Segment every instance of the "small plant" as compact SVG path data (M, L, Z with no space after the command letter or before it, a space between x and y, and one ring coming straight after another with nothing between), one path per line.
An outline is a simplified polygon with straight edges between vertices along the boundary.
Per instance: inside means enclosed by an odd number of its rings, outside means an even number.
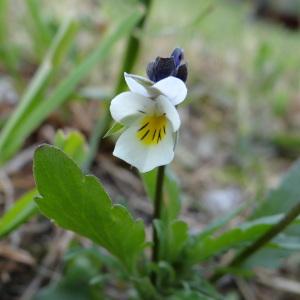
M100 247L92 253L77 254L84 256L84 261L97 261L93 264L88 263L89 273L82 274L82 289L87 289L91 299L104 299L107 278L113 282L125 283L127 299L224 299L212 284L225 274L251 275L251 263L246 266L245 262L259 254L262 249L288 249L289 232L284 231L289 224L299 225L300 204L294 205L299 191L292 193L286 188L300 173L299 164L295 166L279 188L271 193L271 197L283 196L290 201L290 207L285 216L280 210L259 215L259 210L267 212L265 208L257 208L249 221L230 229L220 231L243 207L216 221L200 232L191 234L187 224L179 218L180 208L180 190L167 165L173 160L180 122L177 106L186 98L187 90L185 83L187 76L187 68L183 61L183 51L177 47L167 59L159 57L148 65L147 70L148 79L135 75L125 73L125 79L130 91L121 93L112 99L110 107L111 115L116 122L106 135L122 132L116 143L113 154L139 170L149 197L153 204L152 241L146 236L144 222L134 218L126 207L113 203L105 189L96 177L84 174L72 159L56 146L42 145L36 151L34 157L34 174L39 195L35 200L41 212L60 226L88 238ZM231 249L236 251L236 256L225 266L212 265L212 269L204 270L200 264L209 261L214 257ZM70 266L73 256L68 261L67 276L71 276L73 270ZM65 283L61 283L57 288L69 288ZM103 269L109 274L105 278Z

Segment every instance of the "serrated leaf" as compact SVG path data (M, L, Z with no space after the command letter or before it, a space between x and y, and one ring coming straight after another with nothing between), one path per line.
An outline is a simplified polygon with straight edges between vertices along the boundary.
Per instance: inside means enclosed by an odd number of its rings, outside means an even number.
M114 123L110 129L106 132L103 138L105 138L115 134L119 133L124 129L124 125L120 123L116 122L114 122Z
M144 226L143 222L134 220L128 211L122 205L113 205L108 195L97 178L89 175L85 176L74 162L65 154L60 150L52 146L47 145L43 145L36 150L34 157L34 175L38 190L41 196L36 198L36 202L41 211L48 217L53 220L62 227L73 231L89 238L106 249L112 254L119 258L129 272L134 271L136 261L144 246L145 240Z
M247 245L255 240L263 234L275 224L276 224L282 219L283 215L276 215L262 218L249 222L247 222L237 227L227 231L217 236L207 236L203 239L200 232L200 239L198 239L198 236L195 236L193 241L188 245L186 250L188 258L192 263L197 263L207 259L231 248L243 247ZM297 218L292 224L300 224L300 218Z
M37 189L34 189L28 192L27 192L14 202L12 206L1 216L0 221L0 238L4 237L28 220L39 211L33 198L38 195ZM66 135L59 129L55 136L54 140L54 144L67 153L74 161L80 165L82 165L84 161L87 152L87 148L85 139L83 135L77 131L72 131Z

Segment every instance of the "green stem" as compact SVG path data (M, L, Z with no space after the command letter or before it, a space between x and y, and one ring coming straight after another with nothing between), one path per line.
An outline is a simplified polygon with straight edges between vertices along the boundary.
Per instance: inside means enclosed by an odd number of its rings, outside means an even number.
M124 90L126 87L124 79L124 71L129 72L132 70L138 57L140 50L141 43L139 38L136 34L136 31L141 30L142 30L148 17L150 10L152 0L139 0L140 4L144 6L145 11L144 15L133 30L133 31L129 37L127 44L127 48L124 57L122 66L120 70L119 79L119 80L116 87L115 92L117 94Z
M126 87L124 81L124 72L131 72L137 60L140 50L140 46L141 44L139 38L135 36L135 31L143 28L150 11L151 4L152 0L140 0L139 2L144 6L145 12L141 20L137 24L130 35L128 39L127 46L124 57L122 66L120 69L119 79L114 91L113 96L118 94L123 91ZM97 122L91 135L89 148L89 152L84 166L84 170L88 171L97 153L101 140L109 128L112 120L110 114L109 109L109 105L106 105L104 108L103 116L97 120Z
M160 219L161 217L161 213L163 201L163 186L164 180L165 166L160 166L158 169L157 173L156 184L156 188L154 202L154 210L152 223L153 237L153 243L152 262L156 264L159 260L159 239L157 230L156 230L154 221ZM153 272L151 276L152 283L155 284L156 282L156 276L154 272Z
M271 228L267 232L257 239L254 243L247 247L242 251L238 254L236 256L231 262L228 266L228 268L232 268L236 267L240 265L251 256L259 250L269 242L277 235L284 230L297 218L300 213L300 202L292 208L285 216L284 218ZM215 282L223 276L225 273L221 270L217 270L210 279L213 282Z

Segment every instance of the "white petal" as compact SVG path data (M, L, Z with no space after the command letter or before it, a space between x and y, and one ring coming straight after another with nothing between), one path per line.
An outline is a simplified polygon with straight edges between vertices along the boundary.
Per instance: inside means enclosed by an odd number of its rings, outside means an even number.
M157 97L155 101L156 101L158 107L156 108L158 109L160 113L165 113L167 118L171 122L174 133L175 132L179 129L180 125L180 118L176 108L175 107L168 99L167 97L160 95L162 96Z
M156 95L157 93L158 92L152 89L153 82L149 80L146 78L136 75L125 73L124 74L125 80L130 90L135 93L142 95L146 97L151 97Z
M169 164L173 160L174 156L174 139L172 131L169 125L167 129L166 135L161 142L156 145L150 145L152 146L145 145L138 140L136 136L136 133L139 128L139 124L137 121L133 126L129 127L126 131L122 133L118 140L117 140L113 155L119 158L136 167L141 173L147 172L153 169L158 166Z
M141 95L135 93L129 92L123 92L112 99L110 106L110 111L113 119L118 122L124 123L128 123L129 119L138 117L144 112L152 112L154 105L154 101Z
M181 80L172 76L170 76L166 78L159 81L153 85L153 88L157 89L162 94L168 97L172 103L173 105L177 105L183 101L186 97L187 93L187 89L185 83Z

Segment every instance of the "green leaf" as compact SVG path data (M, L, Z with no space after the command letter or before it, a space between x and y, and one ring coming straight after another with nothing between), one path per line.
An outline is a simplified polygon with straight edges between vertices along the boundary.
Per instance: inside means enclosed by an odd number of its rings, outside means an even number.
M2 238L18 227L22 224L38 211L36 204L33 202L33 198L37 195L37 190L35 189L24 194L18 201L16 201L13 205L0 219L0 238Z
M192 290L188 290L184 291L181 291L175 292L172 296L167 298L167 300L211 300L222 299L220 298L214 298L210 296L208 296L200 292Z
M124 207L120 205L113 205L109 197L96 177L92 176L84 176L78 166L66 155L60 150L52 146L44 145L37 149L34 156L34 174L38 190L41 196L36 199L38 206L43 213L63 228L71 230L91 239L91 240L107 249L112 254L119 258L129 272L134 272L136 261L144 246L145 240L144 226L141 220L136 221Z
M288 250L295 251L299 251L300 249L300 240L298 236L290 236L285 234L281 234L275 238L270 244L270 247L275 248Z
M30 35L33 39L33 41L34 47L36 51L37 57L41 57L44 53L48 46L51 41L52 34L50 28L45 20L45 18L43 15L41 2L38 0L26 0L27 9L29 13L28 19L29 19L31 27Z
M299 133L283 132L285 133L278 133L272 137L272 141L279 150L290 155L291 156L298 156L298 155L300 151L300 137Z
M181 191L177 181L173 173L168 169L166 169L164 181L164 191L163 198L164 204L162 214L162 219L165 221L170 222L175 219L176 219L180 212L181 206ZM149 198L152 202L154 201L155 193L157 172L157 168L147 173L141 173L140 175L143 181L146 192Z
M214 286L201 276L201 272L191 270L189 276L190 274L188 281L182 282L183 287L175 289L172 293L170 297L165 298L171 300L224 300L224 297L220 295Z
M299 236L293 236L286 234L281 234L273 239L267 246L250 257L243 265L243 267L248 268L252 268L258 266L267 268L274 269L278 268L284 261L287 257L296 252L300 251L300 243Z
M282 219L283 215L278 215L270 216L254 220L250 222L247 222L237 227L227 231L217 236L207 236L203 238L200 232L199 236L193 236L191 243L187 245L186 251L188 259L192 263L197 263L207 259L231 248L244 247L258 238L274 225L278 223ZM292 224L300 224L300 218L297 218Z
M16 229L28 220L39 211L34 201L34 198L38 193L36 189L33 189L25 194L15 201L9 210L4 213L0 220L0 238L7 235ZM69 155L74 161L80 165L82 165L84 161L86 154L87 149L86 142L84 136L80 132L76 131L72 131L65 135L60 129L56 134L54 140L55 145L61 149Z
M283 178L279 186L271 191L264 200L257 208L251 218L252 219L259 218L263 216L269 216L275 214L287 213L291 209L300 201L300 160L298 160L290 169ZM254 267L260 265L270 268L275 268L279 267L283 260L293 253L294 250L281 247L270 249L262 249L250 257L243 265L247 267ZM299 236L300 232L300 225L293 225L284 231L284 234L292 238Z
M149 277L132 277L131 279L134 284L135 288L138 292L139 296L137 299L138 300L142 299L145 300L162 300L156 289L154 287L152 283L151 282Z
M256 210L252 217L252 219L275 214L285 213L289 211L296 204L300 201L300 159L292 167L284 177L278 188L274 189L270 192L266 198L262 203ZM297 232L300 233L300 230Z
M182 221L176 220L180 212L181 205L180 190L176 180L169 170L166 169L164 180L163 201L164 201L161 220L155 220L155 224L158 234L160 242L160 254L159 252L160 259L173 263L176 261L180 253L188 238L188 226ZM150 200L154 203L156 185L157 169L153 169L155 170L141 174L145 189Z
M188 226L184 221L178 220L176 220L172 222L170 230L168 245L168 253L170 261L174 261L177 260L189 236L188 233Z
M94 280L99 274L99 270L102 264L101 259L96 249L85 249L85 251L73 251L67 254L66 264L63 276L61 279L40 290L34 298L34 300L51 300L55 299L60 300L103 300L102 288L102 284L101 280L97 280L97 284L93 284Z
M156 220L155 224L158 231L160 243L160 259L172 263L176 262L180 255L189 237L188 232L188 225L183 221L179 220L175 220L170 223L166 223Z
M10 9L9 5L12 1L5 0L1 0L0 3L0 59L1 63L8 69L6 70L11 72L11 75L15 76L15 80L19 78L17 71L17 67L20 59L16 52L16 46L11 42L10 33L10 15L9 11Z
M118 133L122 132L124 128L124 125L120 123L116 122L114 122L114 123L110 129L106 132L103 138L105 138Z
M214 221L208 225L197 235L197 239L198 241L202 238L204 238L210 235L211 235L217 231L222 228L238 214L248 206L247 202L245 205L242 205L236 209L232 211L231 211L224 216L222 216Z
M78 165L82 166L85 160L87 153L87 147L85 137L78 131L72 131L65 134L62 130L58 130L54 138L54 145L56 146L62 150L70 156Z

